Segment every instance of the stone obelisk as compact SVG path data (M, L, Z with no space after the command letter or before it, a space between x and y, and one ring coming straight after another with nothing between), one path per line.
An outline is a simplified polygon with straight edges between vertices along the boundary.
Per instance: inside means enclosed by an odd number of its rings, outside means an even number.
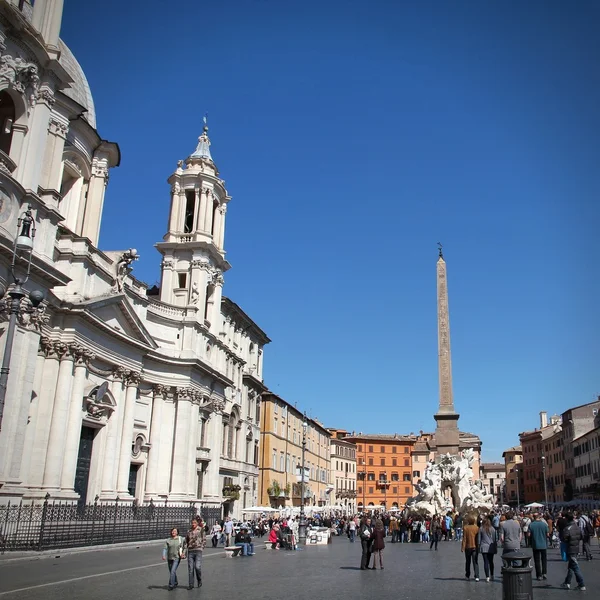
M448 297L446 264L443 257L441 244L439 244L439 258L437 264L437 300L438 322L438 361L439 383L439 404L438 411L434 416L436 423L436 429L434 438L436 450L436 457L444 454L459 455L459 433L458 424L459 414L455 412L453 399L451 354Z

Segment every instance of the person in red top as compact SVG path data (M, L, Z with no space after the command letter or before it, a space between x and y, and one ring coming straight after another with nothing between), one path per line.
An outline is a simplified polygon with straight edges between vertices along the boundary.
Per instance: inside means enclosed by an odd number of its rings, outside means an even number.
M278 538L277 534L276 525L274 525L271 529L269 535L269 541L272 545L272 549L277 549L278 547Z

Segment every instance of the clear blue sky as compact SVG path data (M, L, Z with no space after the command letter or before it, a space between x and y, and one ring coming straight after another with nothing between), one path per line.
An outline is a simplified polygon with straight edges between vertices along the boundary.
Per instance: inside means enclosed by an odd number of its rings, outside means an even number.
M554 413L592 400L599 391L598 226L600 219L600 38L597 33L600 9L597 2L399 2L234 0L217 2L107 1L101 4L67 0L62 35L83 66L94 94L100 135L121 145L122 164L112 171L105 204L100 246L105 250L136 247L142 255L134 274L151 285L159 280L159 255L152 246L165 234L169 205L168 175L194 150L204 111L208 111L213 156L233 198L227 215L226 248L233 267L226 275L225 294L241 305L274 340L265 351L265 378L269 388L331 426L374 432L415 432L433 429L437 403L436 242L443 241L448 266L455 399L462 429L480 434L486 460L500 459L504 449L518 442L518 432L536 426L540 409Z

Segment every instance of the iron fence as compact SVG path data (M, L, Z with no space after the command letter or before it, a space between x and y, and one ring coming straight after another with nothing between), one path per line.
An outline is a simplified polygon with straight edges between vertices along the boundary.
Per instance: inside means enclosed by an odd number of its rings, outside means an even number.
M176 527L181 531L187 531L194 516L200 515L210 528L221 516L221 507L200 502L178 503L155 503L151 500L148 504L123 503L118 500L110 503L99 503L98 498L92 503L81 505L50 500L47 496L43 504L23 503L0 506L0 551L57 549L167 538L172 527Z

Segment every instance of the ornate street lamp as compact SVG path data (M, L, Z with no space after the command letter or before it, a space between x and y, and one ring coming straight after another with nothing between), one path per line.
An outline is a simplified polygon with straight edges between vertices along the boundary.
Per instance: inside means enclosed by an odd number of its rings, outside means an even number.
M34 238L36 230L35 221L31 212L30 205L17 221L18 230L13 249L13 254L10 269L12 287L7 291L0 284L0 312L10 315L2 364L0 371L0 429L1 429L6 396L8 378L17 319L20 315L33 313L44 299L44 294L38 290L34 290L28 293L22 286L28 281L30 273ZM18 259L26 260L26 273L23 279L16 276L15 270ZM30 302L22 302L26 297Z
M520 503L520 499L519 482L519 470L518 465L515 465L516 478L517 484L517 511L518 511Z
M299 529L298 533L300 543L305 542L306 538L305 500L305 487L304 483L305 475L305 461L306 439L308 424L307 425L306 411L303 416L302 431L303 431L302 444L301 493L301 499L300 516Z

